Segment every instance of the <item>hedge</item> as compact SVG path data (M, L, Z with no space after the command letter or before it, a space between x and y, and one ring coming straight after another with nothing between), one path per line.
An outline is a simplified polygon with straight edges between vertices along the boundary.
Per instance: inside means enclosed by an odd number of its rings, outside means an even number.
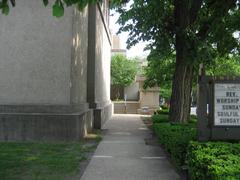
M169 112L169 108L165 106L161 106L161 109L155 111L155 114L167 114L168 116Z
M168 115L166 114L162 114L160 115L153 115L152 118L152 122L155 123L169 122L168 117Z
M207 180L205 179L214 180L240 180L240 143L214 142L199 142L195 141L197 133L196 124L196 116L191 116L191 120L187 124L171 123L168 120L168 115L159 111L160 113L152 116L153 123L153 127L154 131L158 138L160 142L170 154L171 158L178 168L184 165L188 165L189 175L190 179L195 180Z
M158 123L154 123L153 127L154 131L158 138L160 142L166 149L169 152L172 159L178 168L181 166L185 165L186 156L187 152L187 147L190 141L196 139L196 128L190 124L184 124Z
M207 179L216 180L231 180L240 179L240 144L235 144L223 142L211 142L205 143L195 142L191 142L188 148L187 158L189 169L189 175L192 180L203 180Z

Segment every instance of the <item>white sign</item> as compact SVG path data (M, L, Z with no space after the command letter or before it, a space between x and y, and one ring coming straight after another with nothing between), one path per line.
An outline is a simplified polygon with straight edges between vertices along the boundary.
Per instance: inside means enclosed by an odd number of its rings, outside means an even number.
M215 83L214 102L214 125L219 126L240 126L240 84L220 83Z

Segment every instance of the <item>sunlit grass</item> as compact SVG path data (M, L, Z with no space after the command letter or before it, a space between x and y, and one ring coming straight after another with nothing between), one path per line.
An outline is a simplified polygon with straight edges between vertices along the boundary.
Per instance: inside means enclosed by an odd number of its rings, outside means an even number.
M0 143L0 179L4 179L9 180L14 179L66 179L69 177L73 176L79 172L79 166L81 161L86 160L87 157L86 154L94 150L97 146L86 146L82 143L60 144L33 143Z

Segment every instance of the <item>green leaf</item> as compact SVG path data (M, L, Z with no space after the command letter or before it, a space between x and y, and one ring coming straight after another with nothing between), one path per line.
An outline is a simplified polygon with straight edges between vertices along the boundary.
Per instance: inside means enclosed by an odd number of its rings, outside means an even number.
M83 9L87 6L88 2L87 0L82 0L78 2L77 6L78 10L83 11Z
M46 7L49 3L49 1L47 0L43 0L44 7L45 5Z
M61 1L57 0L53 6L53 16L58 17L62 17L64 14L64 9L63 5Z
M73 4L72 0L63 0L64 2L67 6L71 6Z
M8 4L4 4L6 5L2 6L2 12L3 14L8 15L9 13L9 5Z

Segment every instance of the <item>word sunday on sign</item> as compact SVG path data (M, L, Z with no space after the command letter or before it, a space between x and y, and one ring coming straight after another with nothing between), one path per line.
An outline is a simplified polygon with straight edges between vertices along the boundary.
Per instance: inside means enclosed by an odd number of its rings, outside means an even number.
M240 126L240 84L220 83L215 83L214 88L214 125L217 126Z

